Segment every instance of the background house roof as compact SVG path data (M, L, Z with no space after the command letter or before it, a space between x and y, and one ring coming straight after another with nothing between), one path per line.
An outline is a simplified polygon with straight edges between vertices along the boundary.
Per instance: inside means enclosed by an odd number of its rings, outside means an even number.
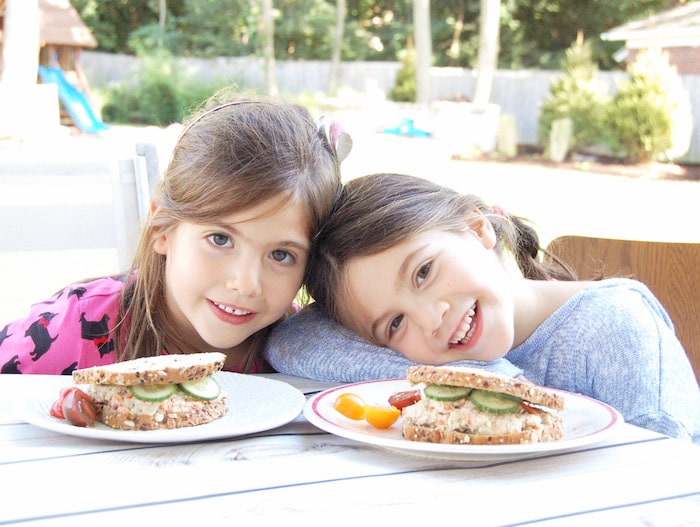
M625 41L627 48L645 48L650 46L671 47L695 46L700 45L700 1L696 1L638 20L627 23L612 29L602 34L601 39L611 41Z
M84 23L77 12L68 0L39 0L40 34L41 43L60 45L95 48L98 44L88 27Z

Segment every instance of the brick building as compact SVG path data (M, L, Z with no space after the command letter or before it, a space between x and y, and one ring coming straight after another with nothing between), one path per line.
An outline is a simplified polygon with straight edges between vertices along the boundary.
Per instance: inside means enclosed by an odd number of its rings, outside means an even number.
M660 48L668 53L670 63L676 66L679 74L700 74L700 1L695 1L663 12L652 15L644 19L629 22L605 32L601 36L603 40L614 41L623 41L625 46L615 57L622 62L632 63L640 50L651 48Z

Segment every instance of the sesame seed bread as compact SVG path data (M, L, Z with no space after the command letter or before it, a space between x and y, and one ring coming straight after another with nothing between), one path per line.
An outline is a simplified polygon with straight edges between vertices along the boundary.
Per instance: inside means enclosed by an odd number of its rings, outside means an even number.
M122 386L159 384L175 384L205 377L221 370L226 358L225 354L217 352L204 352L189 354L176 354L145 357L103 366L98 366L76 370L72 373L73 381L77 384L115 385Z
M538 405L557 410L564 410L565 398L555 391L536 385L525 380L492 373L477 368L455 367L445 367L421 365L410 367L407 372L407 380L413 383L438 384L457 386L486 390L508 394Z

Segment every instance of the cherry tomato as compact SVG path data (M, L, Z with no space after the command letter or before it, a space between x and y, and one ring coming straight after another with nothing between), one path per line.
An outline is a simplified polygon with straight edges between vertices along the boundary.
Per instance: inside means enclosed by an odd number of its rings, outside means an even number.
M416 389L414 390L409 390L405 391L397 392L391 395L388 400L388 403L392 406L400 410L417 402L421 400L421 394L420 390Z
M63 402L61 398L58 398L52 405L50 409L50 415L57 418L61 419L65 419L63 412L62 406L62 402Z
M366 405L363 399L359 395L351 393L343 393L336 398L333 405L334 409L346 417L355 420L360 420L364 418Z
M393 406L367 406L365 409L365 420L374 427L380 429L387 429L397 421L401 414L401 411L397 408Z
M93 400L85 393L81 389L76 388L67 392L62 402L62 408L65 418L72 424L76 426L85 427L93 426L96 419L96 411Z
M60 389L59 396L57 400L52 404L50 411L50 415L57 418L61 419L65 419L62 406L63 401L68 393L78 389L76 386L67 386Z

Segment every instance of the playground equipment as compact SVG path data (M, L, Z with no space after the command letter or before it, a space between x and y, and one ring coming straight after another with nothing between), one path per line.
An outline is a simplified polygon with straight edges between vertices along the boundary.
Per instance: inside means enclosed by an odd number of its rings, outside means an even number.
M39 65L39 76L43 83L53 83L57 85L58 89L59 98L62 104L77 127L85 133L92 134L97 134L110 128L98 118L85 94L68 81L62 69L55 67L48 67Z

